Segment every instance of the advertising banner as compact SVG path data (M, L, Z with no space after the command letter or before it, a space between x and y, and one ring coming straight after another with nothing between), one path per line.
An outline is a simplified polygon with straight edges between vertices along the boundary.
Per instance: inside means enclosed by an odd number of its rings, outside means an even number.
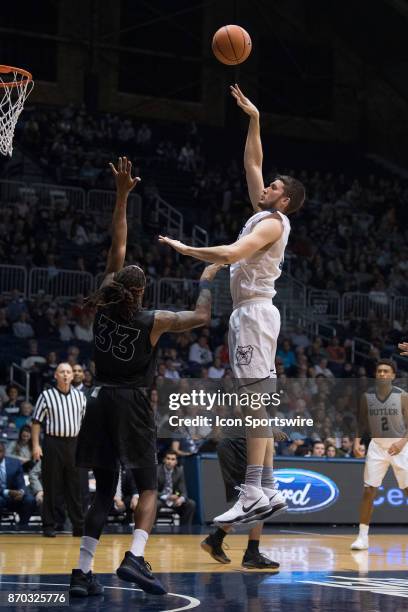
M289 507L287 512L272 520L271 523L312 523L335 524L357 524L359 520L359 508L363 491L363 475L364 461L359 460L317 459L300 458L292 460L275 458L275 472L278 488L282 490ZM203 521L208 522L227 508L224 486L218 461L215 455L205 455L200 460ZM392 470L389 470L379 491L374 504L373 523L386 524L406 523L408 514L408 499L397 486Z

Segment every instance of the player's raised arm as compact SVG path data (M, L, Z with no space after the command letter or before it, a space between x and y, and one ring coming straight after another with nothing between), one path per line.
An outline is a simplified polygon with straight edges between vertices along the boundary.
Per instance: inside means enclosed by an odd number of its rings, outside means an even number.
M262 172L263 154L260 133L260 129L259 112L255 105L244 95L237 84L230 86L231 94L236 100L238 105L250 118L245 148L244 155L244 164L249 194L253 208L256 212L260 210L258 205L264 186Z
M138 177L132 178L131 174L132 168L131 162L125 157L119 157L116 168L112 163L109 164L115 179L116 187L116 200L112 220L112 242L108 254L105 272L106 275L103 284L110 280L112 274L122 269L125 260L127 236L127 220L126 216L128 195L141 179Z
M196 305L194 310L190 311L170 312L172 311L156 311L154 324L150 336L151 342L154 347L162 334L168 332L182 332L202 326L206 325L210 322L211 316L211 283L219 269L221 269L222 265L210 265L205 268L200 279L200 290Z
M256 225L249 235L244 236L235 242L229 245L223 245L211 247L191 247L179 241L167 237L159 236L159 241L170 246L182 254L193 257L202 261L220 264L230 264L240 260L248 258L261 249L276 242L281 237L283 229L282 223L279 217L276 213L271 213L271 216Z

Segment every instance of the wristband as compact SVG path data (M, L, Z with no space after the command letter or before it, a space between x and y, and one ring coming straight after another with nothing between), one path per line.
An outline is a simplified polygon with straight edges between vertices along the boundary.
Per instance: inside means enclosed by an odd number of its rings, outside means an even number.
M200 291L206 289L211 290L212 286L212 281L205 280L201 280L199 283L199 287Z

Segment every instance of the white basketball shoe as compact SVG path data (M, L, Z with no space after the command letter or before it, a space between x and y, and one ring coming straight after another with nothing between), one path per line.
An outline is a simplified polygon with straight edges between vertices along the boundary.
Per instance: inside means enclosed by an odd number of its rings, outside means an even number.
M268 497L261 488L250 485L243 484L239 487L235 487L240 493L237 501L234 506L224 513L214 518L214 523L221 524L231 524L261 520L258 516L263 514L271 509Z
M368 535L363 535L359 534L359 535L355 541L350 546L351 550L367 550L369 547L369 542Z

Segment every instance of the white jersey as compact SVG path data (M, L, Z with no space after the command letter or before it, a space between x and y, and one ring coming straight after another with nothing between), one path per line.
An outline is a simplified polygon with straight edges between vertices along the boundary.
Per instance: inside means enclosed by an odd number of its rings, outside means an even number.
M365 394L367 402L368 414L368 422L371 436L380 447L387 448L396 441L405 436L406 427L402 407L403 390L393 385L391 392L385 400L378 399L375 388L368 390Z
M280 276L284 258L284 254L290 231L290 222L286 215L278 211L269 211L256 212L246 223L240 233L239 238L248 235L260 221L268 217L273 213L277 212L282 220L283 230L281 237L269 249L259 251L250 257L230 265L230 288L234 308L242 302L253 299L262 298L272 298L276 295L275 282Z

